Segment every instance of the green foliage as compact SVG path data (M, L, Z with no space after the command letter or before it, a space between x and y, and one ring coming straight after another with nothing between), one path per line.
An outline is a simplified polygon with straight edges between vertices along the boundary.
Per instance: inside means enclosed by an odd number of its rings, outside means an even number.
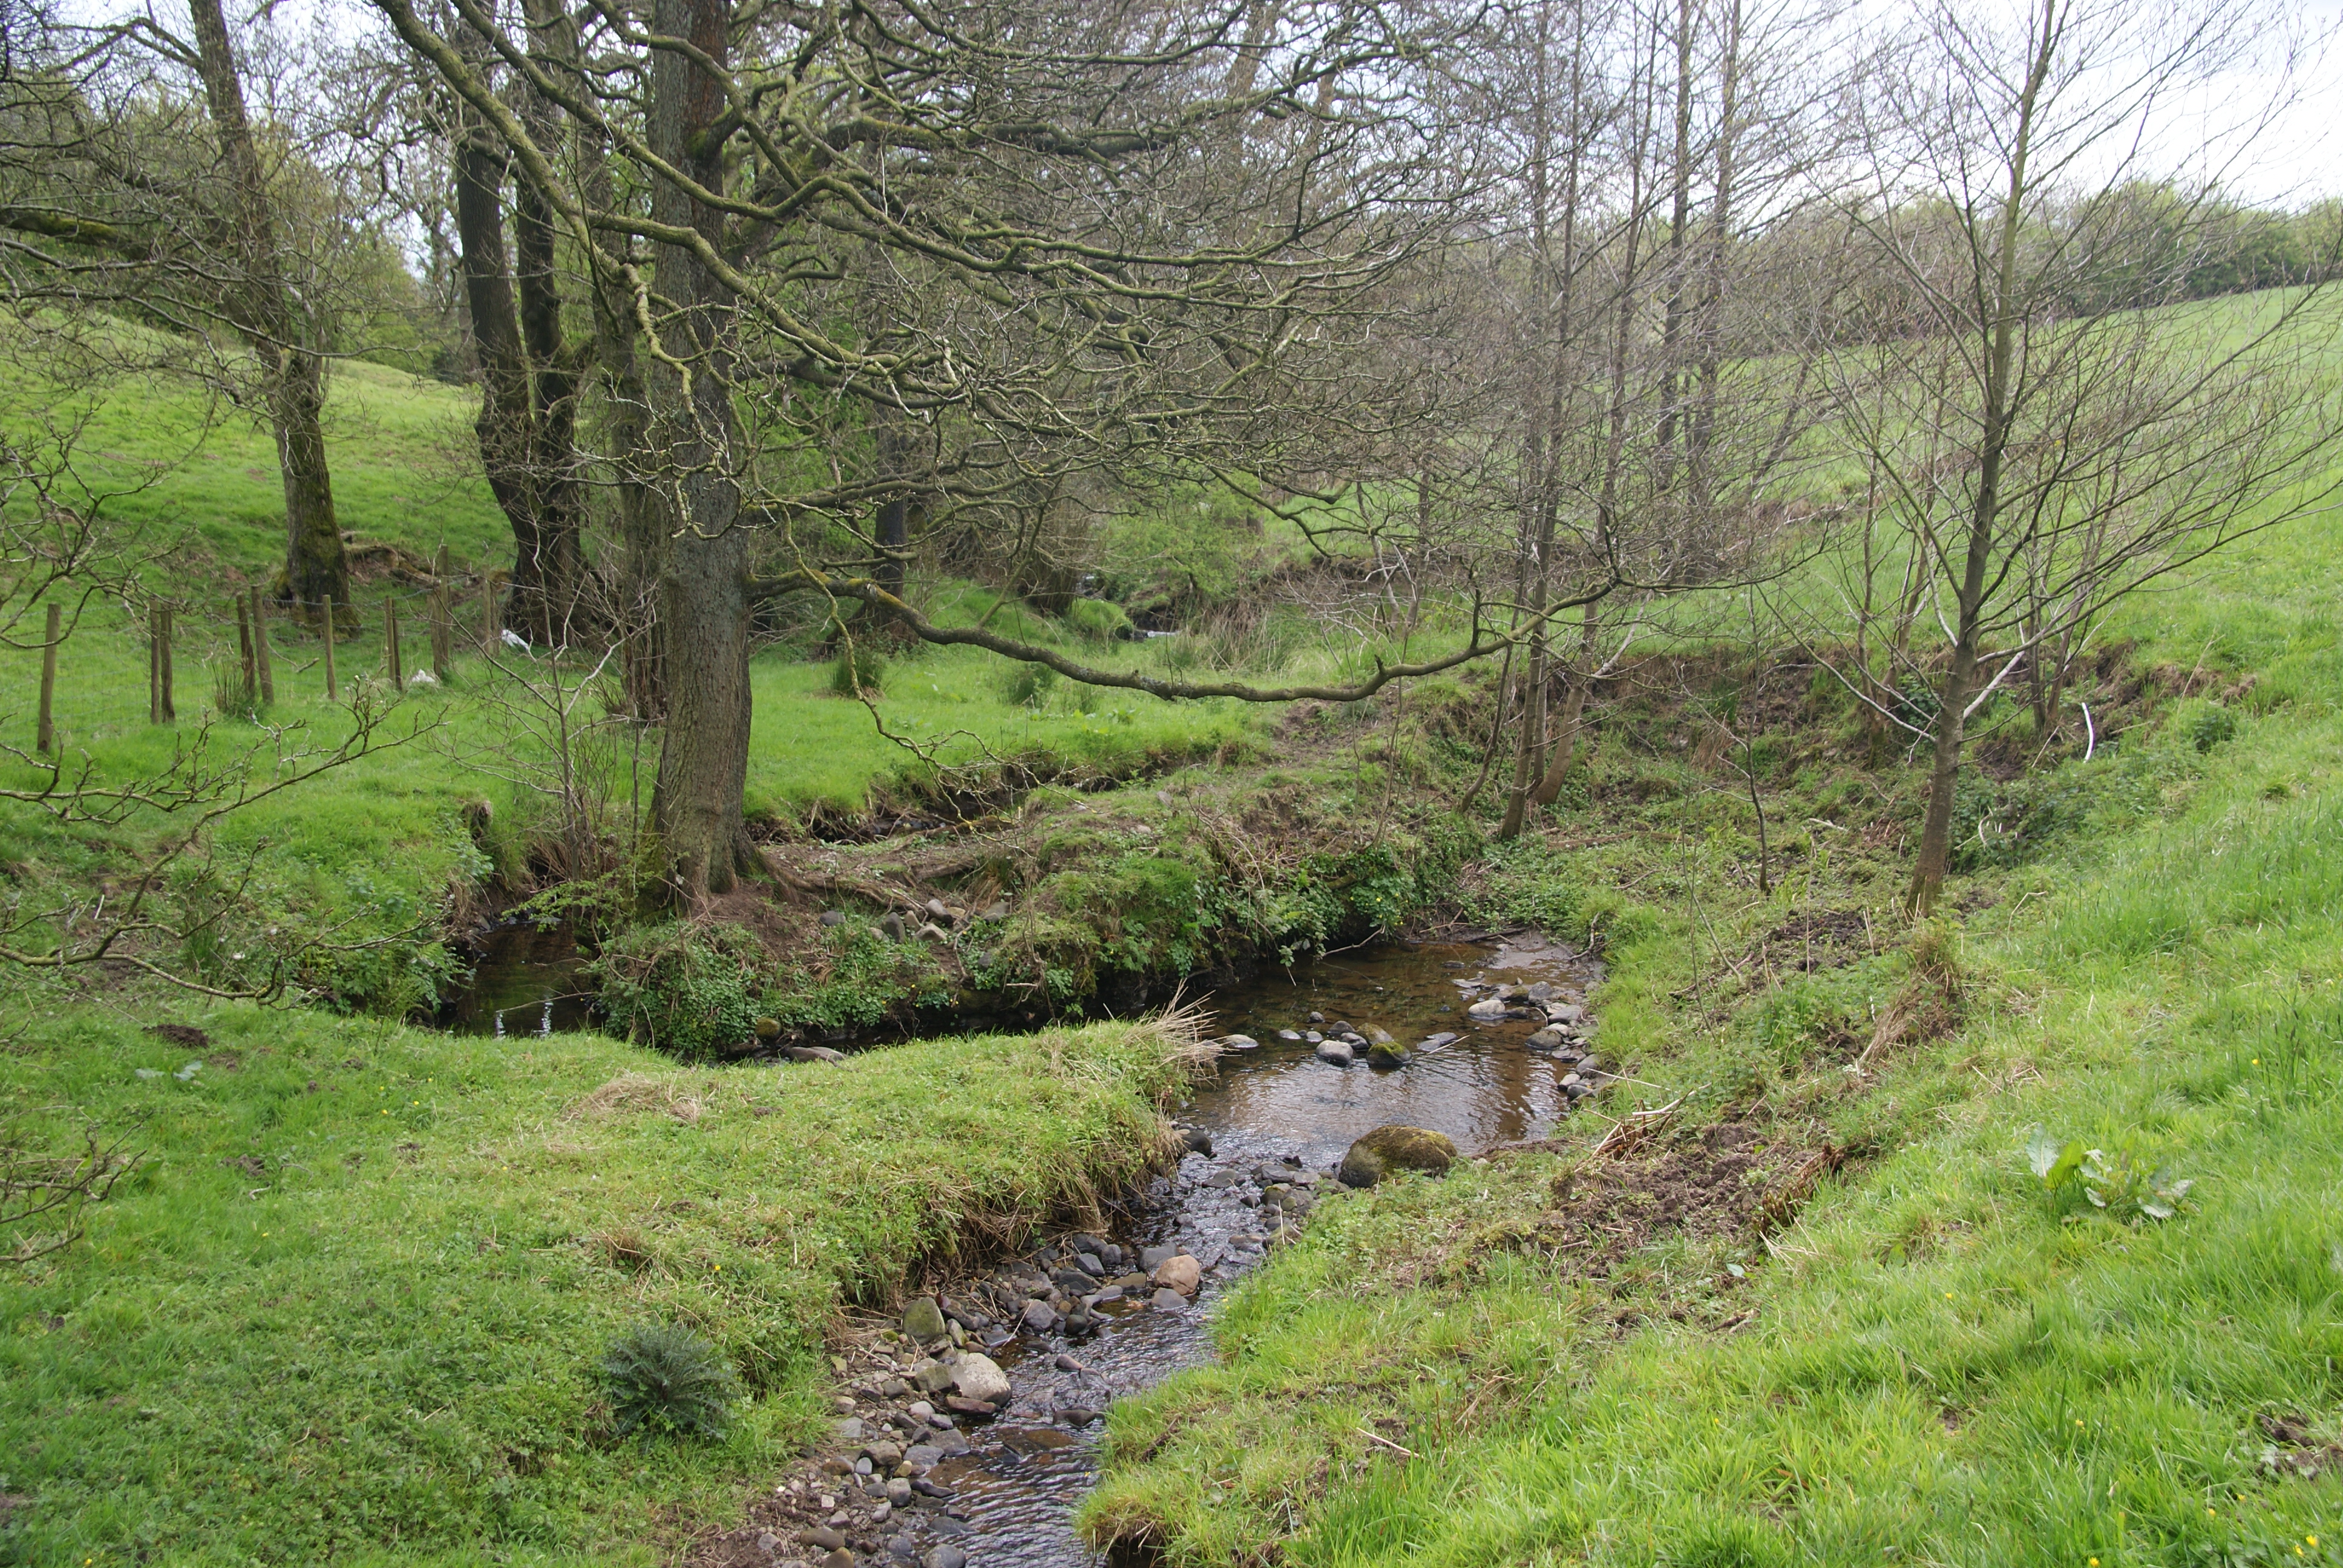
M607 941L590 965L610 1027L621 1036L689 1060L727 1054L751 1040L770 982L769 965L754 934L738 924L675 921L647 925L619 933Z
M2167 721L2168 728L2201 755L2235 738L2239 723L2234 710L2218 703L2200 699L2191 699L2175 707Z
M612 1341L598 1369L610 1403L616 1434L680 1435L720 1442L730 1429L733 1407L743 1392L738 1375L719 1349L690 1329L679 1323L653 1323L632 1326Z
M863 641L857 641L843 648L833 665L830 683L831 690L839 696L850 698L876 698L883 695L889 661L877 648Z
M936 1006L949 1000L950 990L928 945L918 941L894 942L862 923L850 921L825 931L828 970L818 978L802 969L785 971L774 985L773 1017L781 1023L833 1032L874 1027L899 1012L906 1002Z
M2126 1150L2111 1156L2097 1148L2085 1149L2077 1140L2064 1140L2037 1128L2025 1146L2028 1165L2044 1191L2056 1201L2083 1201L2112 1218L2133 1224L2173 1218L2195 1182L2175 1178L2166 1166L2150 1166Z
M1068 607L1063 618L1067 628L1086 641L1101 644L1118 640L1129 640L1134 630L1131 618L1121 606L1109 599L1092 598L1076 598Z
M1050 666L1024 661L1010 661L1002 666L997 686L1004 700L1022 707L1038 708L1044 705L1060 682L1058 672Z

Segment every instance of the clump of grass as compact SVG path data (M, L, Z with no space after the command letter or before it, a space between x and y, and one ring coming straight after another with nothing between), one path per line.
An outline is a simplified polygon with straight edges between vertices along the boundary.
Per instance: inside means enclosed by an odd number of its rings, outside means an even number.
M599 1368L620 1437L639 1432L721 1441L729 1430L732 1405L740 1396L742 1387L729 1362L716 1347L688 1328L672 1322L634 1326L618 1336L607 1350Z
M1100 643L1131 639L1134 629L1131 620L1121 606L1107 599L1076 598L1066 609L1063 619L1067 628L1086 641Z
M1044 704L1057 686L1060 678L1056 670L1048 666L1020 661L1011 664L1002 671L999 684L1001 696L1010 703L1038 709Z
M850 644L840 654L833 668L830 688L840 696L859 699L876 698L883 694L887 663L885 658L875 648L859 644Z

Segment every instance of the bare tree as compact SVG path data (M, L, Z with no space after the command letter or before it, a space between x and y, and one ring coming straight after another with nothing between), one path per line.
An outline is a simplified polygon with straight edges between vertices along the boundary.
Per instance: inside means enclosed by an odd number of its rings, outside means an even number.
M1836 558L1854 638L1840 678L1882 721L1900 724L1933 747L1929 799L1908 899L1916 913L1934 907L1946 873L1956 784L1972 721L2020 669L2036 671L2046 729L2076 650L2116 600L2247 533L2298 515L2332 491L2332 481L2305 485L2343 429L2326 359L2342 323L2328 293L2314 286L2187 307L2188 274L2225 241L2217 168L2186 169L2180 206L2136 199L2153 145L2144 133L2161 105L2267 45L2262 10L2222 1L2164 11L2043 0L2007 18L1939 5L1915 25L1863 92L1867 187L1849 216L1875 272L1833 346L1837 436L1863 460L1865 478L1859 545ZM1817 646L1832 645L1833 612L1785 595L1782 604ZM1926 705L1897 699L1915 678L1932 689Z

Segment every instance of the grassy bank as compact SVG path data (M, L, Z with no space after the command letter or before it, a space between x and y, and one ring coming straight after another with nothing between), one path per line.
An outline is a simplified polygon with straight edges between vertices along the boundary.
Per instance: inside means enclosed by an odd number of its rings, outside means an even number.
M1083 1214L1097 1191L1139 1174L1157 1150L1156 1102L1180 1081L1179 1040L1142 1024L906 1046L840 1064L686 1072L663 1057L591 1036L513 1040L448 1037L370 1021L231 1007L196 1019L211 1039L191 1049L141 1031L137 1020L100 1005L37 1019L0 1060L0 1119L60 1144L85 1120L128 1137L144 1157L72 1249L0 1274L0 1562L659 1561L673 1529L729 1517L741 1483L778 1464L820 1420L823 1336L847 1302L886 1302L908 1276L976 1236ZM689 1323L726 1351L754 1394L723 1444L613 1438L594 1365L615 1333L661 1320Z
M1600 1043L1637 1079L1604 1098L1612 1117L1682 1101L1640 1147L1596 1154L1607 1119L1554 1144L1322 1206L1309 1237L1237 1291L1219 1323L1225 1360L1117 1409L1109 1478L1084 1514L1095 1539L1151 1543L1171 1563L2288 1563L2342 1560L2343 1151L2343 671L2318 568L2341 543L2323 523L2265 541L2167 616L2138 608L2139 658L2197 658L2242 697L2227 707L2194 699L2056 779L2066 815L2023 850L1976 858L1947 931L1915 944L1888 920L1894 860L1807 822L1813 846L1764 898L1664 826L1668 804L1614 810L1631 840L1581 853L1520 850L1582 882L1632 886L1644 925L1614 950ZM2099 1178L2046 1188L2026 1151L2040 1135L2102 1152ZM1818 767L1771 799L1793 821L1828 783ZM1874 932L1838 920L1798 959L1802 920L1871 914ZM2138 1199L2192 1182L2173 1218L2145 1217ZM1915 1026L1876 1027L1900 1003Z

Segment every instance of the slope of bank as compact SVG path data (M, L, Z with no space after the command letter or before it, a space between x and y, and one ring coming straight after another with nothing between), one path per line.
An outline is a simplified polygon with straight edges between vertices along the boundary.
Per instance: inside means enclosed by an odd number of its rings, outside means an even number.
M1957 893L1967 916L1915 934L1848 924L1826 879L1719 910L1720 935L1647 847L1641 882L1654 935L1618 948L1602 1008L1606 1053L1637 1079L1602 1102L1618 1126L1323 1206L1307 1240L1246 1282L1219 1325L1225 1360L1116 1411L1110 1476L1084 1516L1092 1538L1170 1563L2292 1563L2343 1557L2343 730L2332 628L2306 606L2299 622L2256 628L2272 679L2257 703L2187 706L2062 779L2067 819L2031 856L1986 857Z
M1161 1157L1159 1104L1182 1081L1189 1043L1174 1030L1141 1023L911 1045L838 1063L685 1071L660 1055L588 1035L512 1040L444 1036L366 1020L233 1007L183 1019L174 1038L96 1007L38 1018L0 1059L0 1129L65 1153L84 1123L140 1158L75 1245L0 1275L0 1562L657 1561L672 1529L736 1512L741 1482L775 1469L820 1418L824 1339L845 1302L885 1302L921 1263L1049 1221L1096 1223L1095 1202ZM752 1393L722 1444L617 1437L595 1367L612 1337L632 1325L687 1324L725 1351Z

